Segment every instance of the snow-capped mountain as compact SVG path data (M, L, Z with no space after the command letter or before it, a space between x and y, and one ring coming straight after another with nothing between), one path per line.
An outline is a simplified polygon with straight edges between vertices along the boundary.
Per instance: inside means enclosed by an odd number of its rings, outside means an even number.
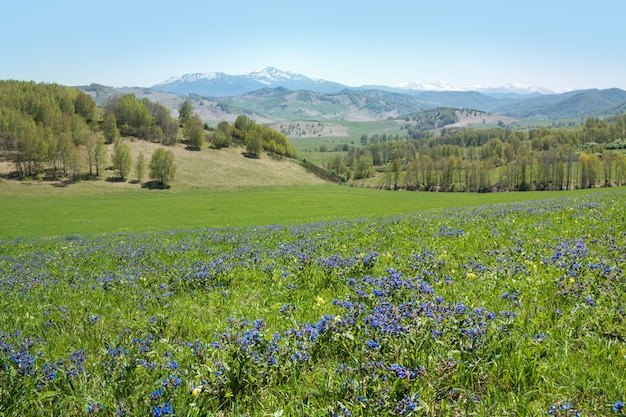
M402 83L395 86L396 88L405 90L422 91L467 91L470 89L464 88L456 87L447 82L443 81L436 81L434 82L416 82Z
M475 90L487 95L504 98L505 97L524 96L524 97L554 94L555 92L551 90L522 83L510 83L503 86L497 87L485 87L481 86L476 88Z
M345 89L362 90L373 89L414 94L422 92L464 92L475 91L491 97L514 99L543 95L554 94L554 92L547 89L520 83L512 83L497 87L479 85L468 87L455 86L445 81L403 83L392 87L376 85L356 87L351 87L338 83L320 79L313 79L299 73L284 71L271 67L266 67L252 71L239 75L231 75L219 72L186 74L178 77L174 77L151 87L156 90L184 95L193 94L214 97L225 97L241 95L264 88L273 88L282 87L292 91L307 90L318 93L331 94L337 93Z
M274 88L281 87L291 90L308 90L323 93L336 93L348 87L344 85L329 81L310 78L298 73L282 71L272 67L267 67L239 75L231 75L223 73L202 73L188 74L172 78L151 87L156 90L184 95L195 94L203 96L224 97L240 95L264 88Z
M468 87L462 87L456 86L444 81L437 81L433 82L427 82L415 83L415 82L399 84L395 88L406 90L424 92L450 92L475 91L486 95L503 98L513 98L522 96L526 97L540 95L554 94L554 92L545 88L532 86L527 84L519 83L510 83L503 86L495 87L476 85Z

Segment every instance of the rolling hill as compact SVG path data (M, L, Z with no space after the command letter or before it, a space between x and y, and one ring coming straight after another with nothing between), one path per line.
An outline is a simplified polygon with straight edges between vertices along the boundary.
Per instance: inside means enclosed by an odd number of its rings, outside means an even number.
M242 113L260 123L296 120L376 121L404 117L409 114L439 107L449 107L474 110L522 119L578 119L590 116L605 116L623 112L626 108L626 91L617 88L602 90L593 89L573 91L556 94L544 89L514 84L495 88L483 88L472 91L460 91L446 85L413 84L399 87L375 86L350 87L331 81L313 79L297 73L287 72L269 67L239 75L219 73L189 74L172 78L151 87L115 88L94 84L80 88L94 97L98 105L103 106L110 96L131 93L140 98L146 97L171 109L174 115L184 99L190 100L196 113L206 122L233 121Z

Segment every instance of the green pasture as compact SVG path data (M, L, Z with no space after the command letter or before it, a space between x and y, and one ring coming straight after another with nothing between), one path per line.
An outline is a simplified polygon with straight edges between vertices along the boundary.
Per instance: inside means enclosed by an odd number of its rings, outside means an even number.
M70 187L59 189L45 185L22 186L18 191L10 187L1 187L0 210L3 219L0 223L0 239L10 239L22 237L97 234L116 232L192 229L212 227L281 224L297 224L355 218L385 216L433 209L503 203L605 191L601 189L559 192L493 193L489 194L386 191L356 187L329 185L294 187L243 188L234 190L190 189L180 192L172 190L151 190L128 188L105 191L86 182Z
M335 186L231 191L118 192L88 192L76 186L59 189L32 186L18 194L2 191L3 237L7 219L32 236L2 242L0 253L0 416L266 417L270 416L357 417L555 416L559 417L626 416L626 313L624 309L626 257L626 192L614 188L554 193L453 194L390 192ZM229 224L292 223L343 217L361 219L303 224L97 234L122 230L148 230ZM38 234L95 233L41 239ZM426 208L483 205L430 211Z

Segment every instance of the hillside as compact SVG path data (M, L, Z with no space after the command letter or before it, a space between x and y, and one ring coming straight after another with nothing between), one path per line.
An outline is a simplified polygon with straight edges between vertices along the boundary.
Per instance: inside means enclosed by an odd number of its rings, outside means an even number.
M180 192L190 189L227 190L251 187L287 187L312 185L326 183L320 179L306 172L296 161L288 159L277 160L265 154L259 159L251 159L243 156L244 149L236 147L226 148L219 150L210 149L205 146L201 151L188 151L183 144L167 148L174 152L177 169L175 178L168 192ZM37 194L48 193L72 192L73 189L91 193L108 192L123 189L135 189L141 192L154 192L147 190L142 190L140 185L136 183L134 171L130 175L130 180L126 182L115 182L116 175L111 169L107 169L100 179L80 181L65 186L63 192L59 188L61 181L40 182L36 181L17 181L5 179L14 171L14 164L7 162L0 162L0 190L5 193L23 192L29 188ZM131 148L133 162L141 151L148 161L154 150L162 146L161 145L145 141L127 141ZM109 156L114 146L108 144Z
M334 93L325 93L308 90L293 90L282 87L267 87L235 96L217 98L203 96L200 90L183 95L138 87L113 88L93 84L79 88L93 97L98 105L103 106L110 97L131 93L140 99L145 98L161 104L170 109L172 115L176 116L181 103L186 99L192 102L194 110L204 121L215 124L223 120L233 122L239 115L243 114L260 123L307 120L312 121L377 121L404 117L409 114L440 107L451 107L461 109L470 109L520 119L578 119L593 116L605 116L623 113L626 106L626 91L618 89L573 91L559 94L500 95L496 96L474 91L420 91L373 89L347 89Z

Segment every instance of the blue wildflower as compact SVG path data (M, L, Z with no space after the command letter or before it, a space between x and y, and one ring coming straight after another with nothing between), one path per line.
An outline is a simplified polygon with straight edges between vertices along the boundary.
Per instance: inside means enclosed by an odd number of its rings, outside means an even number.
M91 404L90 404L87 409L88 409L88 413L99 413L97 412L101 411L101 406L96 402Z
M379 347L379 344L375 341L371 339L366 342L366 346L370 349L375 349Z
M153 416L155 417L159 417L167 415L173 415L174 411L172 405L167 402L165 402L160 406L154 406L153 409Z

